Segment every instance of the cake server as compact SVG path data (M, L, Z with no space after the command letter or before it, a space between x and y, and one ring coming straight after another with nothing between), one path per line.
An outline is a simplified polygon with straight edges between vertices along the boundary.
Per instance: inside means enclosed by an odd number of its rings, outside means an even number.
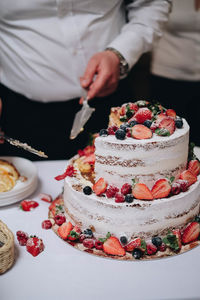
M70 135L70 139L74 139L77 137L80 132L84 130L84 126L91 116L92 114L95 110L95 108L91 108L88 104L88 101L87 92L88 91L84 90L83 95L84 99L83 104L81 110L76 113L71 131Z
M44 153L45 152L39 151L33 148L26 143L23 143L18 140L12 138L7 136L4 134L0 132L0 139L3 139L8 142L12 145L30 152L41 157L48 158L48 156Z

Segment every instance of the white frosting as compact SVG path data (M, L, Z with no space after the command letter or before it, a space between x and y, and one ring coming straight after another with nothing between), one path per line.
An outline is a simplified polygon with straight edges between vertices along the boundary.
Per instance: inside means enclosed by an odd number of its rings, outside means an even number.
M176 130L170 137L164 137L153 134L153 138L146 140L139 140L131 138L127 138L124 140L117 140L115 136L111 135L104 137L100 137L96 138L95 143L96 150L95 153L96 157L95 168L96 180L102 177L110 184L120 187L125 183L132 183L132 179L136 177L150 188L157 179L172 176L178 177L180 173L186 166L188 153L189 131L189 127L185 119L182 128ZM132 166L129 165L131 161Z

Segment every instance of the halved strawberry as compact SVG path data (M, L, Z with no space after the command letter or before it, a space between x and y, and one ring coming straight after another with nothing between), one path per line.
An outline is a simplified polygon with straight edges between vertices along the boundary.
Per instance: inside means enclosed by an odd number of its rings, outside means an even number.
M128 103L130 109L133 110L135 111L133 112L137 112L139 108L137 104L133 103Z
M173 134L174 130L175 132L175 121L170 117L166 117L164 118L160 121L160 122L158 127L160 128L164 128L169 131L170 135Z
M148 139L152 137L152 133L151 129L150 129L147 127L141 124L137 124L132 127L132 137L134 137L136 139Z
M100 195L104 193L106 190L108 185L106 181L102 178L100 178L93 186L92 188L96 195Z
M197 160L190 160L188 164L188 169L193 175L198 176L200 172L200 162Z
M182 237L182 243L185 244L195 241L199 236L200 232L200 224L197 222L191 222L191 223L187 225L187 227L183 230Z
M156 118L156 122L157 124L165 118L166 118L166 114L165 113L161 113L159 114L158 114Z
M153 196L154 199L163 198L167 197L169 194L171 190L171 186L168 180L166 179L160 179L156 181L151 190L151 192Z
M92 153L91 154L87 156L83 159L83 163L88 163L92 165L95 163L95 155L96 154Z
M125 251L123 247L121 246L120 242L117 237L112 236L110 237L104 242L103 247L103 251L108 254L114 255L123 256L125 255Z
M184 170L180 175L179 179L180 177L180 179L187 180L189 184L190 185L191 185L197 181L197 175L196 177L193 173L192 175L192 172L188 170Z
M57 232L60 237L65 240L66 240L69 234L73 227L72 223L70 222L66 223L68 222L64 222L60 227L59 225Z
M153 196L151 192L147 186L145 184L141 183L137 183L133 186L132 191L133 196L137 199L146 200L153 200Z
M139 248L141 245L141 238L136 238L130 242L126 245L125 245L124 249L129 252L132 252L135 248Z
M138 108L140 109L135 113L134 117L138 123L143 124L145 120L151 120L152 116L152 112L146 107L142 108Z
M61 205L62 201L61 198L57 197L59 198L57 198L53 201L49 207L49 209L53 215L54 217L56 214L57 207L56 209L56 207L60 205Z
M74 241L78 239L79 239L79 238L81 231L80 227L77 225L74 226L74 227L70 232L67 238L72 241Z
M167 109L166 111L166 115L175 119L176 117L176 112L172 109Z
M175 235L176 235L177 240L179 248L180 250L182 246L181 235L180 229L175 229L171 231L173 232L172 233Z

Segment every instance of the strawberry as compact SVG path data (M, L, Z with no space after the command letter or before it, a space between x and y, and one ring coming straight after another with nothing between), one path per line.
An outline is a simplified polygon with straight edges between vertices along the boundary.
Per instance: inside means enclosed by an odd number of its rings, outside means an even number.
M191 224L190 222L184 230L183 229L182 236L182 243L185 244L195 241L199 236L200 232L200 224L197 222L191 222Z
M101 177L93 186L92 188L96 195L99 195L103 194L106 190L108 185L106 181Z
M134 112L137 112L139 108L137 104L133 103L128 103L130 110L134 110Z
M124 248L126 251L131 252L136 248L140 248L141 244L141 238L135 238L135 239L128 243Z
M166 114L165 113L162 113L158 114L156 118L156 122L157 124L161 122L159 121L162 121L165 117L166 119Z
M49 209L55 217L56 214L57 208L57 206L61 205L61 199L60 198L56 198L51 204L49 207Z
M28 211L32 210L32 209L37 207L39 205L36 201L30 200L23 200L22 202L21 200L20 207L23 211Z
M68 239L72 241L74 241L78 239L79 239L79 238L81 231L80 227L77 225L74 226L74 227L70 232L68 236Z
M58 175L55 177L53 178L56 179L58 181L65 179L67 176L72 177L76 174L76 171L72 165L69 165L63 174L59 175Z
M68 222L64 222L60 227L59 225L57 232L60 237L65 240L66 240L69 234L73 227L72 223L70 222L66 223Z
M48 230L46 229L50 229L52 226L52 224L50 220L44 220L42 223L42 228Z
M31 237L27 240L26 247L27 251L32 255L35 257L36 256L41 253L44 249L44 245L42 239L37 238L39 237L33 236L35 237Z
M133 196L137 199L146 200L153 200L153 196L151 192L147 186L145 184L141 183L137 183L133 186L132 191Z
M132 137L134 137L136 139L150 139L152 137L152 133L151 129L150 129L147 127L141 124L136 124L136 125L132 127Z
M170 117L166 117L164 118L163 118L160 122L158 127L160 128L164 128L171 134L169 135L173 134L174 130L175 132L175 121Z
M166 111L166 115L173 118L174 120L176 117L176 112L172 109L167 109Z
M143 124L145 120L151 120L152 116L152 112L147 108L146 107L142 108L138 108L140 109L135 113L134 117L138 123Z
M193 175L198 176L200 172L200 162L197 160L190 160L188 164L188 169Z
M29 237L27 233L20 230L16 232L17 237L17 241L18 240L20 245L23 246L25 246Z
M51 203L52 202L52 198L51 195L44 193L40 193L39 196L40 199L46 202Z
M83 151L85 156L89 156L91 154L95 152L95 146L94 145L90 146L90 145L86 147L83 149Z
M171 186L168 180L166 179L160 179L156 181L152 188L151 192L153 196L154 199L163 198L167 197L169 194L171 190Z
M103 247L103 251L108 254L114 255L123 256L125 255L125 251L123 247L121 246L120 242L116 237L112 236L110 237L104 242Z
M132 189L132 186L130 184L126 183L121 187L121 193L124 195L130 194Z
M190 185L191 185L197 181L197 177L188 170L186 170L181 173L179 178L185 180L187 180L189 184Z
M92 153L91 154L87 156L83 159L83 163L88 163L92 165L95 163L95 155L96 154Z
M175 229L171 231L173 232L172 233L176 236L179 248L180 250L182 246L181 235L180 229Z

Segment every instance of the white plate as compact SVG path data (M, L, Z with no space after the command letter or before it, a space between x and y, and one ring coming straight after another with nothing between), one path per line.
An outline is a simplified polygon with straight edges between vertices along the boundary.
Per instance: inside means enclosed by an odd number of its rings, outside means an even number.
M0 157L0 159L3 159L8 161L12 163L16 168L19 172L21 176L24 176L28 179L24 182L20 182L22 181L18 180L14 188L11 190L7 192L0 193L0 206L2 206L12 204L21 200L33 193L36 189L38 180L37 169L35 165L29 160L19 157L15 157L3 156L5 157Z

